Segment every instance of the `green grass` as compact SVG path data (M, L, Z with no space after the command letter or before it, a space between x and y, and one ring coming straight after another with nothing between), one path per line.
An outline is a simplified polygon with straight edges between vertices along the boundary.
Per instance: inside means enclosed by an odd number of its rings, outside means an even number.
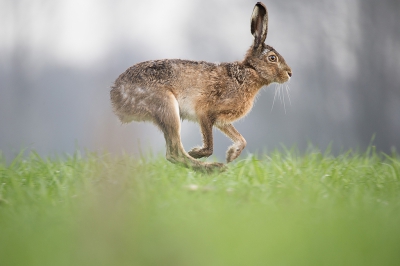
M400 265L400 158L396 155L377 154L372 148L365 153L348 152L336 157L312 150L302 155L295 151L275 152L260 157L250 156L232 164L224 174L204 175L170 164L163 158L133 158L127 155L118 157L92 154L82 156L78 153L64 159L46 159L33 153L27 158L18 157L10 164L0 163L0 266L29 265L175 265Z

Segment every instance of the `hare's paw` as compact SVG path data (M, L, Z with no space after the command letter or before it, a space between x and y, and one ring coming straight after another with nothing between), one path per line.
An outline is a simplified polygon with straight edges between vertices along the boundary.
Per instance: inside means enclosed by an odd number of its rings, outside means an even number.
M244 148L244 145L233 145L227 150L227 154L226 159L227 163L229 163L238 157L241 153Z
M194 148L188 152L189 155L194 158L199 159L197 158L209 157L211 154L212 156L213 150L211 149L202 148L198 147L196 147Z
M204 167L202 171L208 173L219 173L227 170L227 166L225 164L216 162L212 162L214 163L208 163L203 166Z
M188 167L197 172L201 172L206 174L219 173L223 172L223 171L227 170L227 166L225 164L216 162L208 163L197 161L197 163L195 163L189 166Z

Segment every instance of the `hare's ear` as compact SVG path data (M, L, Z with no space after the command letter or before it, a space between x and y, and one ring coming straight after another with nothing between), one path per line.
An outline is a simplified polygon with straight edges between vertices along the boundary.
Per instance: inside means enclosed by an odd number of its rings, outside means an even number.
M255 5L251 18L251 32L254 37L254 49L258 48L260 44L264 43L265 40L267 35L268 29L268 13L266 8L264 4L260 2L259 2Z

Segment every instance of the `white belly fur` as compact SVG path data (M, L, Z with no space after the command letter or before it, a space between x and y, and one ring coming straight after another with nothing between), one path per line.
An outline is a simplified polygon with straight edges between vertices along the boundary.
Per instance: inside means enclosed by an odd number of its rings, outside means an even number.
M195 111L194 100L195 97L193 97L194 95L183 95L177 98L177 100L179 105L179 109L181 118L182 119L193 121L197 121L197 116Z

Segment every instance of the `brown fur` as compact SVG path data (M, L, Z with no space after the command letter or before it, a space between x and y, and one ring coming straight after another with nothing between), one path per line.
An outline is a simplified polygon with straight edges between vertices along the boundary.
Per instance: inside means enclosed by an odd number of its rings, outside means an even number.
M259 2L255 6L251 19L251 31L255 39L253 44L247 52L243 61L239 62L217 64L200 61L192 61L176 59L172 60L158 60L139 63L129 68L117 78L110 93L113 110L122 122L127 123L133 120L138 121L151 121L157 125L164 134L167 148L166 156L169 161L198 170L208 172L226 167L221 163L208 163L199 161L194 158L209 157L213 152L213 144L212 127L216 126L235 143L227 151L227 163L237 158L246 145L246 141L234 127L231 123L246 115L252 108L255 96L262 87L274 82L284 83L291 77L292 73L282 56L273 48L264 43L267 34L268 24L268 14L264 5ZM187 153L183 148L180 137L180 118L198 122L203 136L203 146L194 148Z

